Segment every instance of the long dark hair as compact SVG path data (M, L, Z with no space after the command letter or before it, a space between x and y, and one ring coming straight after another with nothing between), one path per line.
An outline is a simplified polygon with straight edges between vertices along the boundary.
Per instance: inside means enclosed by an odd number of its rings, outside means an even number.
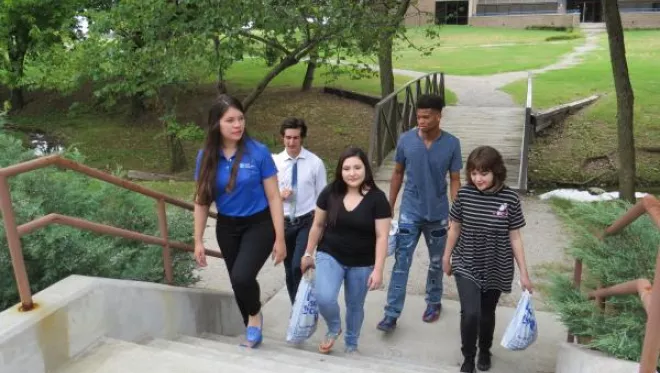
M349 158L354 157L358 157L364 165L365 171L365 177L359 188L360 194L365 195L368 190L377 188L369 161L365 152L361 149L357 147L349 147L342 152L338 161L335 173L335 178L330 187L330 193L328 201L328 220L331 225L335 225L340 208L343 203L343 199L347 192L348 187L342 176L342 170L344 162Z
M199 175L196 187L195 202L202 205L210 205L213 201L217 191L215 190L217 169L223 142L220 126L220 120L225 114L229 108L233 108L244 113L242 103L237 99L229 95L222 94L217 97L215 102L211 107L209 111L208 122L208 130L204 146L203 153L200 165ZM236 155L232 167L229 181L225 189L227 193L231 192L235 186L238 169L246 147L246 142L248 138L247 130L244 130L242 137L239 141Z

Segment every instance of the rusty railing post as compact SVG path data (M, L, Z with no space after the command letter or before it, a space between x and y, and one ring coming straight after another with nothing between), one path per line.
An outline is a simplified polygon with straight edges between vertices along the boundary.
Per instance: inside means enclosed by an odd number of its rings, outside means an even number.
M656 269L650 299L650 310L647 321L640 364L640 368L639 373L656 373L658 359L660 352L660 251L656 260Z
M581 285L583 266L581 259L575 259L574 265L573 284L576 289L579 289ZM567 336L567 342L569 343L573 343L574 341L574 336L569 329Z
M7 240L18 290L22 306L21 311L30 311L33 307L32 296L21 247L20 236L18 232L11 200L9 186L6 176L0 174L0 208L3 217Z
M604 236L608 236L615 235L628 226L637 219L647 212L643 200L640 200L635 204L614 222L610 226L605 229Z
M163 249L163 260L165 279L168 285L173 285L173 269L171 253L169 245L168 236L168 229L166 213L166 207L164 199L159 199L157 202L158 217L161 236L164 240Z

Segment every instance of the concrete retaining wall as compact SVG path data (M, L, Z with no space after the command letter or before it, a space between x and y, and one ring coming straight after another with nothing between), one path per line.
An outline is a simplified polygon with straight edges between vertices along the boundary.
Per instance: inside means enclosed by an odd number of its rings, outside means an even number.
M624 360L616 359L600 352L588 349L582 345L563 343L560 348L558 355L555 373L637 373L639 370L639 364L634 362Z
M532 26L574 27L579 27L579 16L574 14L551 14L531 15L509 15L487 16L474 16L469 18L469 25L477 27L495 27L516 28L523 29Z
M636 12L634 13L626 12L621 13L622 23L623 28L638 28L643 29L656 28L660 28L660 12Z
M94 345L105 337L137 342L154 338L172 338L179 334L198 335L205 332L226 335L238 335L244 331L242 320L232 294L199 289L182 288L144 282L104 279L80 276L71 276L35 295L34 300L38 307L32 311L22 314L16 306L0 313L0 373L43 373L53 371L77 355Z

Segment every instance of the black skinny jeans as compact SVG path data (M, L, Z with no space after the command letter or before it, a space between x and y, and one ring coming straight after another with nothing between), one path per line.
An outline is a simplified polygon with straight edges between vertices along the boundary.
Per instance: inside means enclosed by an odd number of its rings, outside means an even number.
M461 316L460 323L462 346L461 352L466 359L474 359L477 352L477 338L480 353L489 353L492 346L495 323L495 310L501 294L500 290L490 290L482 291L474 281L456 274L455 279L460 300L461 310Z
M234 217L218 215L216 230L216 237L227 267L234 294L245 325L247 325L249 315L257 315L261 309L260 294L260 288L256 278L259 272L272 252L275 240L275 232L269 209L267 208L261 212L245 217Z
M313 213L309 213L292 221L285 217L285 238L287 250L287 255L284 261L284 265L286 280L286 284L292 306L294 304L295 298L299 284L302 278L301 265L301 261L306 249L309 234L314 217Z

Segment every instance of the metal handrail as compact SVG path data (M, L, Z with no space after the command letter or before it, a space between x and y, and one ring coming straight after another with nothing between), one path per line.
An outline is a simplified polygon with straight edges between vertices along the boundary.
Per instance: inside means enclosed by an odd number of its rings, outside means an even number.
M433 72L421 76L408 82L399 89L380 100L374 107L374 118L371 129L368 156L370 163L376 167L381 166L385 155L395 148L399 135L405 131L416 126L416 117L415 110L417 97L422 94L438 94L445 100L444 73L440 72ZM405 92L402 103L398 103L399 95Z
M637 293L642 301L647 315L647 320L640 364L639 373L655 373L660 352L660 249L656 259L654 279L652 283L647 279L639 279L605 288L600 288L589 293L589 298L595 299L602 305L607 297L616 295L633 294ZM609 226L599 235L601 239L618 233L644 214L648 214L656 226L660 229L660 201L652 195L647 195ZM583 262L576 258L574 270L574 287L579 288L582 280ZM573 336L569 331L568 342L573 342Z
M144 187L132 182L106 173L71 160L66 159L59 155L51 155L38 158L0 169L0 210L2 214L14 273L21 302L21 311L28 311L34 308L33 300L23 256L20 237L51 224L60 224L109 235L141 241L148 244L159 245L163 247L163 262L165 279L168 284L173 284L173 269L170 248L192 252L195 248L188 244L169 240L166 215L166 203L194 212L194 205ZM8 179L9 177L49 166L56 166L63 169L68 169L115 185L120 187L155 199L157 203L157 212L161 237L152 236L103 224L95 223L83 219L57 214L51 214L17 226L13 209ZM207 255L222 258L221 252L205 250ZM217 214L210 212L210 217L217 218Z
M529 71L527 82L527 91L525 111L525 121L523 131L518 179L518 191L526 192L528 188L528 175L529 153L530 144L534 135L535 129L531 116L532 112L532 97L533 93L532 86L532 73Z

